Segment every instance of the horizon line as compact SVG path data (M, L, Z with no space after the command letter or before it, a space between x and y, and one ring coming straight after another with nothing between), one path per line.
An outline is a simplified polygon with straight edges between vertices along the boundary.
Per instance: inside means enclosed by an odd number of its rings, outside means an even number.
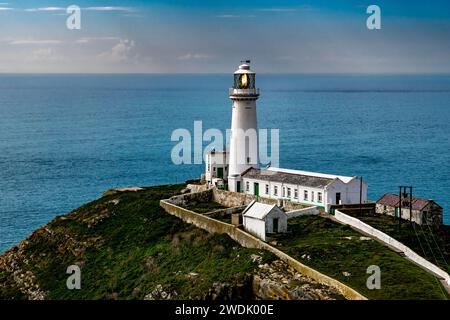
M229 72L166 72L168 73L160 72L0 72L0 76L9 75L57 75L169 75L226 75L233 74L234 70ZM377 73L361 72L331 72L329 73L323 72L257 72L258 75L294 75L317 76L327 76L325 75L334 76L450 76L450 72L403 72L395 73L381 72Z

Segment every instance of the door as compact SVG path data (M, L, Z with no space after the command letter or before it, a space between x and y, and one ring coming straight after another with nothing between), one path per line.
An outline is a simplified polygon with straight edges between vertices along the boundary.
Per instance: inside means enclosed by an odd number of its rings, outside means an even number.
M254 195L259 196L259 183L254 183Z
M240 181L237 181L236 190L239 194L241 191L241 186Z
M398 218L399 214L399 208L396 207L395 210L395 217Z
M273 221L273 233L277 233L278 231L279 220L278 218L274 218Z
M339 205L341 200L341 193L336 193L336 204Z
M224 172L223 168L218 168L217 171L218 169L217 173L218 171L218 178L223 178L223 172Z

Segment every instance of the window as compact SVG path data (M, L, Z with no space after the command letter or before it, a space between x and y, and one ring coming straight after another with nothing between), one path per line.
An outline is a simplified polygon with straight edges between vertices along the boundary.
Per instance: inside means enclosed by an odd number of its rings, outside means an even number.
M277 196L278 194L278 187L276 186L274 186L274 195Z
M311 202L314 202L314 198L315 200L314 195L314 191L312 191L311 194Z
M209 162L208 165L207 171L210 172L211 168L211 166Z
M249 190L250 185L248 181L246 183L246 191L250 191Z
M215 172L216 171L216 167L213 167L213 171Z
M287 197L290 198L291 196L291 188L287 188Z
M322 193L320 192L318 192L318 201L316 202L321 203L322 203Z
M306 189L304 192L304 200L306 200L307 202L308 198L308 192Z
M297 199L298 199L298 190L296 189L294 189L294 198Z
M265 192L268 196L269 192L269 186L267 183L265 186Z
M286 187L282 187L282 197L285 197L286 195Z

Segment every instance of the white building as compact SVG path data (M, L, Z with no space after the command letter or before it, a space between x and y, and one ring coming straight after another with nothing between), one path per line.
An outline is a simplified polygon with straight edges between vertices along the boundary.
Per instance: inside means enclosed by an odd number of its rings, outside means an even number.
M243 192L261 197L275 199L285 199L294 202L307 205L312 205L323 208L328 212L331 205L340 204L360 203L360 196L363 203L367 201L367 184L363 181L361 190L361 181L359 177L351 177L326 174L296 170L283 169L279 168L270 167L263 170L251 168L245 171L242 175L243 187Z
M256 101L259 96L259 91L255 86L255 73L250 68L249 64L250 60L245 63L240 65L238 70L234 72L234 85L229 91L229 95L232 102L232 116L231 127L229 160L228 189L235 192L241 192L241 173L251 167L255 168L259 168L258 151L257 116L256 115Z
M205 178L208 183L215 184L222 178L228 185L228 191L241 192L262 197L291 200L302 204L318 206L323 208L328 212L331 205L342 204L355 204L367 201L367 184L355 176L351 177L277 168L259 169L257 125L256 102L259 96L259 91L256 87L256 75L250 68L248 60L234 73L234 85L229 91L230 98L233 102L232 115L230 145L229 153L213 151L206 154L206 165ZM219 159L225 159L225 163L218 161Z
M276 205L270 205L252 201L243 212L243 221L244 229L250 233L265 241L266 239L266 234L277 233L283 233L287 231L287 216L285 212Z
M205 180L214 185L220 184L222 181L226 181L228 176L228 152L224 151L217 151L213 150L205 154L205 164L206 168L205 173Z

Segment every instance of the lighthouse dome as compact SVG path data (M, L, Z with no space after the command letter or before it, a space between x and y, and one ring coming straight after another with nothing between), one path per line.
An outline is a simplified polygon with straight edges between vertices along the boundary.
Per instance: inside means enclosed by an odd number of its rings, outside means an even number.
M235 71L234 74L245 74L243 73L250 74L255 74L255 72L250 69L250 64L246 62L246 63L241 64L238 69L238 70Z

